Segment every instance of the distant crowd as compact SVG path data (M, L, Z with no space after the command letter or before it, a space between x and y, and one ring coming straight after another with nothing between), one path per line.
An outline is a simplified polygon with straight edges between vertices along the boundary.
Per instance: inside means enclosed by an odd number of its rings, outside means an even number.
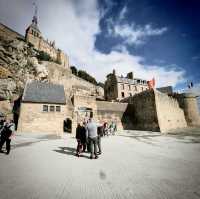
M80 157L81 153L86 151L90 153L90 159L97 159L99 154L100 156L102 153L101 142L101 138L105 136L114 135L117 130L117 125L113 121L109 124L106 122L100 123L96 123L92 117L91 116L88 120L84 120L84 122L82 122L78 123L78 125L76 129L76 133L77 145L76 156Z

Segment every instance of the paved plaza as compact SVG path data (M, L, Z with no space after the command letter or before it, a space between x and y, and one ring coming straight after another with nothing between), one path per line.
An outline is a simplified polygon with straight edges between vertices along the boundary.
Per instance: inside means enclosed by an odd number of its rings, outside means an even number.
M71 135L67 135L60 139L49 136L43 137L22 135L14 137L11 155L0 154L0 199L51 199L85 199L89 198L94 199L117 199L121 198L142 199L200 199L200 134L198 130L186 136L184 132L179 135L161 135L158 133L131 131L132 132L122 132L115 136L106 137L102 139L103 154L96 160L89 159L90 154L85 153L79 158L75 156L76 139Z

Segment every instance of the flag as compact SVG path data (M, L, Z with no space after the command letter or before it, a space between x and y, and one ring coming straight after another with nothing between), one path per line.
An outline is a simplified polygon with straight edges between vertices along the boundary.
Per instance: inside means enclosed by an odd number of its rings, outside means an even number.
M155 78L154 78L149 81L147 81L147 82L149 89L153 89L155 86Z

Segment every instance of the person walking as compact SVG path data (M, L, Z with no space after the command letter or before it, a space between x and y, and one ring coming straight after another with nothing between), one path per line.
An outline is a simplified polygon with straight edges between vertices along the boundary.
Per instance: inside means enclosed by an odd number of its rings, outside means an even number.
M90 159L96 158L95 159L99 158L98 157L97 152L97 142L98 138L97 129L98 125L93 121L93 117L91 116L87 124L86 129L87 135L90 145L90 154L91 152Z
M76 130L77 147L76 154L79 158L82 151L84 152L86 148L86 130L82 122L80 122L77 127Z
M6 122L5 120L2 130L1 128L1 133L0 148L0 152L3 152L2 149L3 146L6 141L6 154L8 155L10 153L10 149L11 137L13 133L15 130L15 126L12 120L6 119Z
M97 137L97 142L98 152L96 152L100 155L102 153L101 146L101 138L103 135L103 126L99 126L97 129L98 139Z

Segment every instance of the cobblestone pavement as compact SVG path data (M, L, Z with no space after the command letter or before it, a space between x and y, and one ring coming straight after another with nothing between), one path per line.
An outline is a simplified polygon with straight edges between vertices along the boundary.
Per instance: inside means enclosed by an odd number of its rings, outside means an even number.
M85 199L89 198L97 199L101 198L106 199L133 198L140 199L174 199L178 198L183 199L200 199L200 136L168 135L161 135L157 133L152 134L147 132L136 132L128 132L113 136L103 138L102 141L103 154L96 160L89 160L89 153L85 153L79 158L75 156L76 141L72 136L68 135L61 139L39 138L30 138L24 137L18 138L14 141L13 148L10 155L0 154L0 199L52 199Z

